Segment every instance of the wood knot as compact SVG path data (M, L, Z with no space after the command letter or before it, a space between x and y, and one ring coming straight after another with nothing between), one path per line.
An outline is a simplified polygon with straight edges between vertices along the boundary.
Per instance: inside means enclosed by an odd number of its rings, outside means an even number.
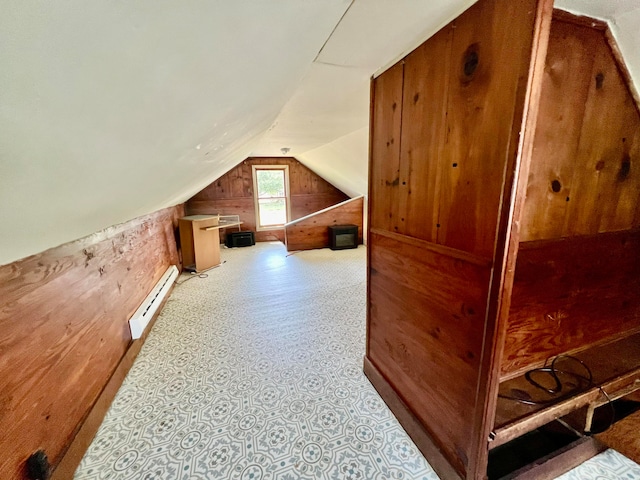
M396 177L392 182L386 181L385 182L387 186L391 186L395 187L398 186L400 181L398 177Z
M598 90L602 89L604 80L605 77L603 72L598 72L595 77L596 85L596 89Z
M476 42L468 47L463 56L463 62L462 67L463 76L466 81L470 81L472 77L476 71L479 65L479 56L478 49L479 46Z
M631 167L631 160L629 155L625 154L622 160L620 169L618 173L618 181L622 182L623 181L629 176Z
M554 193L557 193L561 191L562 187L562 186L559 180L558 179L554 179L551 183L551 188Z

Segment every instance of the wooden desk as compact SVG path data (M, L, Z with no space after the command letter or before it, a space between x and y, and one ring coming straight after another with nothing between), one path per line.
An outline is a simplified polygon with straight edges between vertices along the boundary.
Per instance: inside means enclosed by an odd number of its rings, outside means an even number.
M237 226L239 227L242 223L238 221L220 221L220 215L191 215L179 219L179 223L180 239L182 248L183 266L184 270L193 270L200 272L216 266L220 264L220 250L219 229Z

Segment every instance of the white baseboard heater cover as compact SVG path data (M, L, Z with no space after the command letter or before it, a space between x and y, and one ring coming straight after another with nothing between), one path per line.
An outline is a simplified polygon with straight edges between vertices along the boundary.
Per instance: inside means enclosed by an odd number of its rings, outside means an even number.
M129 322L132 340L135 340L140 338L157 310L173 284L179 273L176 265L171 265L130 319Z

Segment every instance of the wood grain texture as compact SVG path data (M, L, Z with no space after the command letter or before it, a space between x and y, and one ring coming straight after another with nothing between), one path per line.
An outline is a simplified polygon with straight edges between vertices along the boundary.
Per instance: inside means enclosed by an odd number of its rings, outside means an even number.
M439 32L400 62L375 79L373 92L372 157L376 159L370 171L372 212L371 227L405 234L490 258L494 251L498 212L506 173L506 158L515 154L528 74L535 8L533 1L499 3L481 2ZM519 19L506 29L502 18Z
M471 417L467 414L474 407L475 389L482 347L482 334L490 269L458 258L449 257L415 245L419 240L404 241L404 236L391 233L382 234L370 232L369 247L371 254L370 301L368 357L420 421L456 471L465 472L470 443Z
M250 157L241 163L188 200L185 207L188 214L207 214L218 213L224 215L239 215L242 222L242 230L254 231L256 241L284 241L284 228L271 230L257 231L255 206L253 196L252 165L289 165L289 173L291 209L292 221L348 199L348 196L330 184L292 157ZM224 242L226 231L220 230L220 242Z
M520 220L524 205L526 188L533 147L541 93L543 76L553 9L553 0L539 0L536 6L528 78L525 86L521 83L524 93L521 110L516 106L515 117L521 117L521 128L520 132L512 131L499 217L492 279L490 287L485 332L485 352L478 384L474 428L478 433L474 440L471 477L482 477L487 469L487 442L494 425L502 348L506 334L506 319L509 313L515 267L520 239Z
M29 455L40 448L44 449L53 465L58 463L82 422L124 354L131 340L127 321L170 264L180 264L175 240L177 219L185 213L180 205L103 230L84 238L10 264L0 267L0 328L3 334L0 340L0 377L2 384L0 391L0 447L4 454L0 462L0 478L25 478L24 462Z
M516 158L518 132L522 129L522 114L529 71L537 1L522 0L511 2L478 2L456 20L451 49L451 69L447 98L447 114L445 119L438 118L434 121L445 121L447 134L442 153L443 171L441 179L438 238L438 243L490 258L494 256L498 216L508 164Z
M496 252L497 225L506 230L513 181L528 84L538 3L534 0L513 2L480 1L401 61L373 81L370 181L369 286L367 355L443 453L456 472L466 478L483 478L486 474L486 439L481 432L490 421L484 417L486 402L492 393L486 385L488 372L481 372L481 360L488 370L496 319L486 324L488 294ZM501 292L501 270L493 272L496 285L494 303ZM462 254L475 258L471 263L465 260ZM397 148L397 134L402 140Z
M618 69L624 80L628 88L630 93L634 99L638 110L640 113L640 94L635 87L632 76L627 67L625 60L613 35L606 21L584 16L578 15L565 11L559 9L555 9L553 14L554 20L562 22L571 23L582 26L601 31L604 33L607 42L613 56L617 63Z
M328 210L313 214L290 223L285 226L285 243L288 251L306 250L318 248L325 248L329 246L330 242L328 230L329 226L349 224L358 226L358 244L362 244L363 232L363 219L364 197L358 197L333 206Z
M603 345L593 346L586 350L573 354L588 366L593 376L593 386L583 385L583 389L569 396L560 394L555 399L533 386L523 375L504 381L500 385L500 394L504 397L513 397L517 391L528 393L532 399L543 400L553 400L552 402L533 405L524 404L507 398L499 398L494 429L495 440L489 445L494 448L507 442L512 439L583 407L592 404L596 406L608 402L599 387L614 399L627 392L631 391L640 384L640 333ZM565 360L561 365L564 369L579 373L583 371L574 363ZM581 428L585 428L585 422Z
M370 193L369 198L370 207L369 224L374 228L397 232L401 225L399 209L401 115L402 109L403 71L404 62L400 62L373 80L372 94L371 145L371 158L369 176Z
M404 80L402 110L402 134L400 156L400 175L399 194L403 200L400 206L399 233L436 243L438 234L440 199L440 184L443 170L449 166L443 154L443 148L447 132L447 125L441 120L447 117L447 102L451 69L451 46L455 28L451 23L406 57L404 65Z
M405 430L425 457L429 458L429 463L441 479L450 480L458 480L462 478L458 472L452 468L449 462L433 439L424 429L422 424L407 406L397 392L385 378L367 356L365 356L364 363L364 372L387 405L392 411Z
M640 117L632 94L606 39L605 32L571 22L554 20L552 27L535 142L534 153L522 226L522 241L529 241L632 229L639 226L640 182L640 170L636 167L640 162Z
M553 14L554 22L559 22L572 23L581 26L585 26L595 30L604 31L608 29L608 25L606 21L592 18L587 16L575 14L561 9L554 9Z
M511 306L500 374L503 379L514 376L542 363L548 358L562 353L575 351L627 335L640 329L640 231L613 233L521 244L516 267Z
M596 435L597 439L609 447L614 449L637 463L640 463L640 435L637 434L640 432L640 411L637 411L613 425L610 429L600 434Z

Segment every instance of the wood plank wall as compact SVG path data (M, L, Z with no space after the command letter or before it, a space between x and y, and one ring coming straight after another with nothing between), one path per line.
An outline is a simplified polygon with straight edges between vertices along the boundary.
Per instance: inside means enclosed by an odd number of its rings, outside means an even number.
M364 197L358 197L346 201L324 210L307 216L285 225L285 240L287 251L305 250L329 247L330 243L328 230L329 226L350 224L358 226L358 245L363 242L363 219Z
M520 246L515 276L511 307L501 369L502 380L507 379L543 365L547 359L563 353L572 353L603 342L620 338L640 329L640 231L625 231L594 235L525 243Z
M244 223L241 229L255 231L257 241L284 240L284 229L256 232L256 217L253 192L252 165L289 165L291 211L292 221L341 202L349 198L348 196L330 184L292 157L250 157L188 200L186 204L187 214L200 214L219 213L224 215L237 214ZM221 230L221 235L224 236L225 232Z
M612 53L603 31L554 18L552 26L529 181L522 225L521 242L625 230L640 226L640 116L633 97Z
M506 379L542 364L548 358L615 339L640 329L640 167L640 116L637 105L608 42L605 30L562 13L553 18L522 226L523 232L516 267L511 308L501 370L501 379Z
M487 447L477 431L477 417L485 410L479 395L486 316L501 198L509 188L517 153L517 137L520 130L532 47L536 0L502 1L481 0L403 59L374 80L372 94L370 200L368 327L366 369L376 369L371 382L387 381L377 386L380 392L388 392L388 384L419 421L418 427L427 432L435 446L435 450L418 435L413 438L426 455L437 450L461 477L481 478L486 472L486 458L476 452ZM437 471L447 479L453 476L446 468ZM434 465L443 465L442 459L436 459Z
M176 206L111 227L89 236L0 267L0 433L0 478L15 479L27 478L23 462L36 450L43 449L54 467L61 460L83 421L131 343L128 320L170 264L179 264L176 240L177 219L185 214L183 206Z

